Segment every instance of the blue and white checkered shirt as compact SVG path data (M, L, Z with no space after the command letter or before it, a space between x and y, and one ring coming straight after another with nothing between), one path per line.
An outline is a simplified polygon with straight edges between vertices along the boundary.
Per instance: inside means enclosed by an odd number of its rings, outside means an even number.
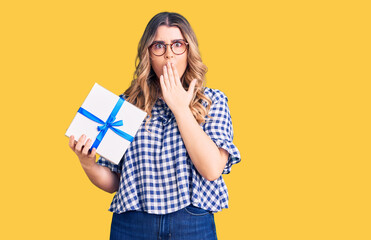
M190 159L178 128L176 120L170 109L162 99L158 98L152 110L152 118L147 124L149 132L145 128L145 119L119 164L115 165L102 157L98 159L97 163L110 169L114 172L121 173L120 186L114 197L108 211L119 213L131 210L137 210L155 214L165 214L177 211L191 204L214 213L228 207L228 191L222 175L215 181L208 181L200 175ZM212 101L209 114L213 118L206 118L206 122L200 126L219 148L223 148L229 152L229 159L222 173L229 174L232 165L241 161L240 152L233 143L233 128L228 103L228 99L224 93L219 90L205 87L204 92ZM208 104L203 101L204 107ZM124 95L119 96L125 99Z

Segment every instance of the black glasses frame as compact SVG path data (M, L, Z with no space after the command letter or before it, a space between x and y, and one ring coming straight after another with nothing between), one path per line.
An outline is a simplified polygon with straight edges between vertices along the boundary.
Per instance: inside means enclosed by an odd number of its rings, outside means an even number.
M181 40L179 40L170 44L167 44L159 42L155 42L153 43L148 47L151 52L156 56L161 56L165 54L167 50L167 45L170 45L171 50L174 54L179 55L183 54L188 48L189 47L189 43L185 41ZM160 44L165 46L165 49L164 53L160 55L156 55L152 50L152 46L156 44ZM186 48L185 48L184 52L180 53L175 53L173 49L173 45L177 43L178 43L181 42L185 44L186 44Z

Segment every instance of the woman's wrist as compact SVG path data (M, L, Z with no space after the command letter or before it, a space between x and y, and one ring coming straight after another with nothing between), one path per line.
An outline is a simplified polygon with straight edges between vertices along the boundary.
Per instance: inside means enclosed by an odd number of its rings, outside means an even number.
M173 112L175 118L177 119L181 119L187 116L188 116L192 115L193 117L192 111L191 111L189 107L185 107L187 108L179 109L178 110Z
M95 169L93 168L96 168L98 164L94 161L95 162L85 163L81 162L81 165L85 172L89 171L87 172L89 172L93 170Z

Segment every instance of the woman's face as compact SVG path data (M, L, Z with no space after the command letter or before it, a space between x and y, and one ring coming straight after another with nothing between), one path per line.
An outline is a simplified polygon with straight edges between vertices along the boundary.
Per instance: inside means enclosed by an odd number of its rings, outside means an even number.
M167 64L167 62L174 63L177 70L180 78L182 77L184 73L187 66L187 49L183 54L179 55L174 54L171 49L171 45L166 45L166 52L161 56L155 56L150 50L150 63L159 80L161 75L163 75L163 66ZM154 41L162 41L166 44L170 44L174 42L172 41L181 39L187 41L183 37L178 27L169 27L165 25L158 27L155 37Z

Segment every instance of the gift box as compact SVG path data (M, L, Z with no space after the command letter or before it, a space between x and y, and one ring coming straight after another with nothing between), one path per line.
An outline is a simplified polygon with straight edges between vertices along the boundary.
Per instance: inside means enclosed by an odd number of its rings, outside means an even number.
M133 140L147 113L128 102L99 85L96 82L90 92L76 114L65 134L68 138L73 134L77 142L83 133L87 136L86 141L89 137L93 142L90 150L94 147L97 153L114 164L118 164L129 146Z

